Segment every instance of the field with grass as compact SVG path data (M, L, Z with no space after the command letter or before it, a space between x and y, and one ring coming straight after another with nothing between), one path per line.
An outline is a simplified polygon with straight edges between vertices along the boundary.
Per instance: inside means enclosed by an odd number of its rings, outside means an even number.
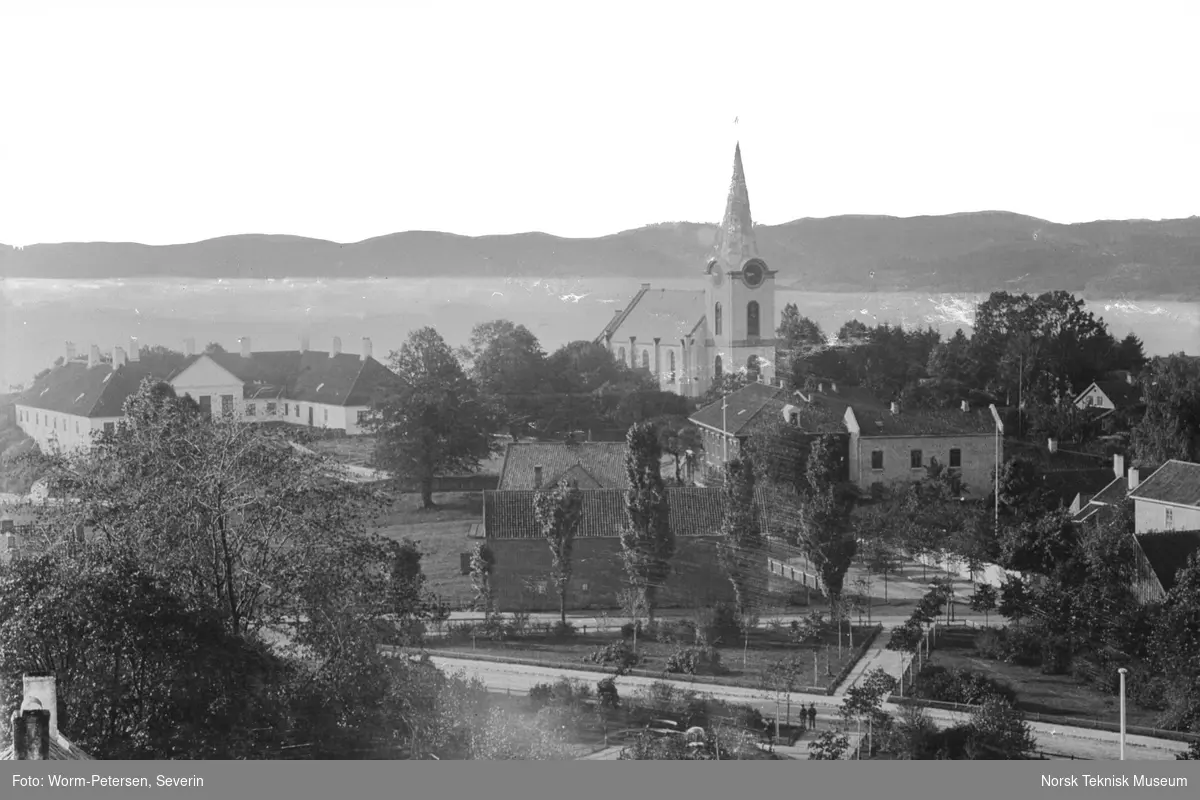
M715 648L719 654L720 670L700 669L695 676L667 672L668 658L681 648L692 646L692 641L683 638L639 636L637 643L638 663L635 673L714 684L764 688L765 673L771 666L785 659L795 658L799 665L795 688L797 692L813 688L824 691L836 683L847 668L856 662L861 643L875 628L853 627L853 649L843 632L843 644L840 653L836 633L829 631L820 642L801 644L792 643L786 628L765 627L752 630L747 640L721 642ZM602 665L586 660L590 655L623 639L631 644L633 640L616 630L581 632L573 636L557 637L550 633L531 632L495 639L455 632L428 641L427 646L433 654L450 652L534 662L539 665L599 671L609 669Z
M1010 686L1016 693L1016 703L1023 711L1050 717L1070 718L1114 723L1119 722L1119 701L1117 697L1105 694L1081 682L1070 675L1045 675L1039 668L1006 663L1000 660L980 658L974 649L974 637L978 630L967 629L940 633L930 663L950 669L966 669L980 673ZM1158 712L1141 708L1127 701L1126 711L1127 723L1132 726L1154 727Z

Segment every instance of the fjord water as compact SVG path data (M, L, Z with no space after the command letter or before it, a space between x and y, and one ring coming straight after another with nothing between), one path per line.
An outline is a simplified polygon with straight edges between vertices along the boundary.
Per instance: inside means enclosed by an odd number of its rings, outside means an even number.
M213 340L234 351L239 337L250 337L254 350L296 348L301 332L308 332L313 350L328 350L331 337L341 336L344 352L359 353L362 337L370 337L378 359L401 345L411 330L432 324L452 346L464 345L474 324L502 317L524 325L536 334L547 352L574 339L592 339L638 290L638 281L606 278L379 279L265 280L114 279L110 280L5 279L0 290L0 389L25 382L63 353L64 341L73 341L82 353L93 343L106 351L136 336L143 345L162 344L181 350L184 338L194 338L198 348ZM791 301L831 333L848 320L922 327L930 325L950 336L960 326L969 334L974 304L985 295L938 295L926 293L823 293L781 289L777 292L776 315ZM1118 339L1132 330L1143 339L1148 354L1200 353L1200 304L1154 300L1088 299L1089 309L1103 318ZM653 288L700 289L700 280L656 280Z

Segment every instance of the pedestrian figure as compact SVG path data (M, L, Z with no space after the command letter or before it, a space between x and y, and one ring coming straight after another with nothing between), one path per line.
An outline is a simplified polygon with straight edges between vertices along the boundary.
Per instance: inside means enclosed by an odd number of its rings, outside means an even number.
M810 704L807 714L809 723L809 728L815 730L817 712L816 714L815 704Z

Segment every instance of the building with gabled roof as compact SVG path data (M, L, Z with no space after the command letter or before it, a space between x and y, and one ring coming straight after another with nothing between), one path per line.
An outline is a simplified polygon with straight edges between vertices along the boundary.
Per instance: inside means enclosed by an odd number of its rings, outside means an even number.
M1135 503L1135 529L1138 534L1187 530L1200 530L1200 464L1171 459L1153 472L1128 493Z
M375 399L400 381L397 376L373 358L370 340L364 338L362 355L342 353L340 339L334 338L330 352L308 350L306 338L294 351L253 352L249 338L242 338L238 354L221 351L194 354L194 342L188 340L183 364L168 373L140 361L135 340L127 354L123 347L113 348L111 360L105 361L95 345L86 359L76 359L73 345L68 343L66 360L40 378L14 402L17 425L45 451L56 447L68 451L86 448L98 432L113 429L123 416L124 403L146 379L169 383L180 396L191 396L206 413L254 422L276 422L360 433Z
M1131 374L1127 373L1125 379L1112 378L1095 381L1083 390L1072 402L1077 408L1096 412L1098 418L1105 417L1117 410L1130 410L1143 403L1141 390Z
M564 479L573 480L580 489L610 489L627 487L628 479L625 470L625 458L628 448L624 442L513 442L508 444L497 486L497 491L532 490L555 485Z
M739 144L735 147L734 166L725 212L705 269L703 287L692 290L653 289L645 282L626 308L619 309L596 338L620 363L657 375L660 388L693 398L703 395L721 374L744 371L754 380L763 379L770 382L775 373L775 272L759 257Z

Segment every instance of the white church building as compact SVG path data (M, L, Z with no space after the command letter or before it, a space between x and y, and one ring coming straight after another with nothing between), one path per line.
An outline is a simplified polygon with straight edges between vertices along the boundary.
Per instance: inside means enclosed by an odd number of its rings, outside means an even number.
M606 346L616 359L631 367L644 369L658 376L660 388L691 397L700 396L710 388L714 379L725 373L745 371L753 381L773 382L776 362L775 315L776 274L758 254L739 144L735 149L733 174L724 217L716 238L713 255L704 267L704 289L688 290L655 289L645 282L627 307L618 311L595 341Z

